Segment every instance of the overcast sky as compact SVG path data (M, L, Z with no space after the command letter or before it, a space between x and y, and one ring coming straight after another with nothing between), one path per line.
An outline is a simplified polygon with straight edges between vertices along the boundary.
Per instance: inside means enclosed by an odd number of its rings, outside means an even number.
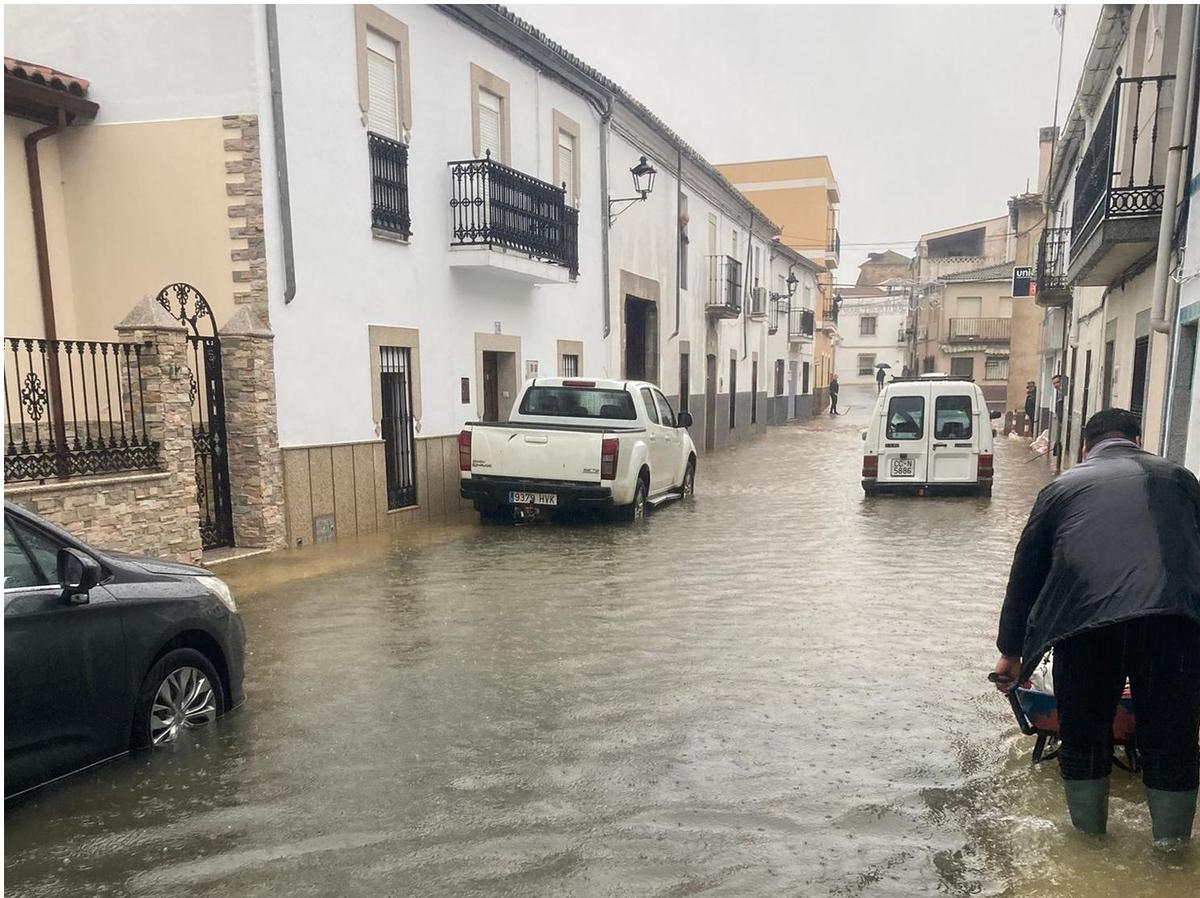
M509 7L632 93L713 163L822 154L828 155L840 187L842 255L837 281L852 284L866 253L890 247L909 256L920 233L1007 213L1006 199L1036 183L1038 129L1052 123L1059 44L1050 5L1005 6L651 6L519 4ZM1100 7L1071 5L1068 10L1059 117L1061 126L1073 98Z

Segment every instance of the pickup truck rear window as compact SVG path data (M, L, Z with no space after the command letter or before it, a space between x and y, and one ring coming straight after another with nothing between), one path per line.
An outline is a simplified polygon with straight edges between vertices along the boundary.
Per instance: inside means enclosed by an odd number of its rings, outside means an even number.
M636 420L637 416L631 395L625 391L551 386L535 386L526 391L518 412L523 415L605 419L614 420Z

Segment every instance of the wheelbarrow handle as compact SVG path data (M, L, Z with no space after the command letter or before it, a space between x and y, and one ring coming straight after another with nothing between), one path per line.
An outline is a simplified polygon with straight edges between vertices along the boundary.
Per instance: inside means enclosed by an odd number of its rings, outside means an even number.
M1018 684L1010 678L993 672L988 675L989 682L1004 685L1009 685L1010 689L1005 693L1017 723L1022 733L1026 735L1034 735L1037 731L1032 725L1020 702L1017 692Z

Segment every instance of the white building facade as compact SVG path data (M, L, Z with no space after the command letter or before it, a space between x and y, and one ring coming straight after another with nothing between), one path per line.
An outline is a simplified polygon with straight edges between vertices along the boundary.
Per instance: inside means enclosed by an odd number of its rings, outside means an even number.
M908 315L908 292L905 287L891 293L884 287L864 286L839 290L841 301L838 322L837 365L836 372L841 385L875 385L878 366L886 365L885 376L899 376L904 369L907 350L905 327Z

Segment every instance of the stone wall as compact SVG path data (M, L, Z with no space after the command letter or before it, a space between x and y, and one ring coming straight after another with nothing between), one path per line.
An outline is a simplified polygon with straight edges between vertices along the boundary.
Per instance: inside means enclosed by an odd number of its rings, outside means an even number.
M174 472L152 473L87 479L40 485L8 486L5 493L7 499L38 514L98 548L189 562L199 561L201 554L197 516L179 512L189 504L195 506L195 480L187 484Z
M232 278L237 288L234 297L236 303L251 304L265 324L267 320L267 283L258 116L252 115L231 115L223 117L223 128L237 133L225 141L225 150L239 157L226 161L226 193L230 198L229 217L243 222L230 228L230 237L236 240L246 240L246 246L231 250Z

